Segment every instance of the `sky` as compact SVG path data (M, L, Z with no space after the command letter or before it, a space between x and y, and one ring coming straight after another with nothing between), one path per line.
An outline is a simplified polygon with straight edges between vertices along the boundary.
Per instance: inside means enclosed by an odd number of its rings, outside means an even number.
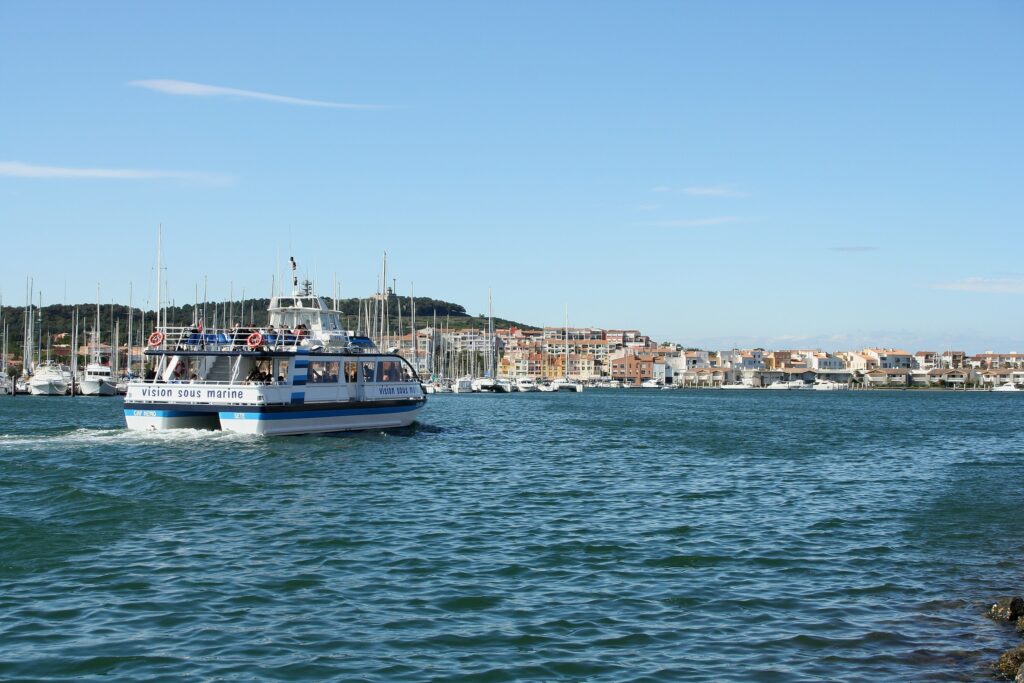
M0 234L4 235L0 288L5 305L23 305L28 276L47 303L91 303L99 282L102 300L154 305L157 226L163 225L165 280L176 303L190 302L205 284L210 300L267 294L290 254L324 294L365 296L376 290L383 251L398 291L463 303L472 314L485 313L490 289L496 315L534 325L570 325L640 329L659 340L713 348L737 346L852 348L868 344L935 349L1024 351L1024 88L1024 3L1020 2L567 2L437 2L1 3L0 8Z

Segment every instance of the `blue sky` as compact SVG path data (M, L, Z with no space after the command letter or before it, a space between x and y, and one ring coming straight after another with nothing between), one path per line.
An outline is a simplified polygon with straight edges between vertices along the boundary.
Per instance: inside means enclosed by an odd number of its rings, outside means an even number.
M328 294L336 273L346 297L372 293L384 249L400 290L461 302L473 313L485 312L489 287L499 315L537 324L561 324L567 304L572 324L643 329L660 339L692 344L848 347L868 343L1024 351L1024 268L1018 255L1024 236L1024 4L1017 2L729 2L398 3L101 3L6 3L0 6L0 220L6 248L0 283L5 303L22 304L28 275L49 301L90 302L99 280L105 300L154 299L155 226L164 224L167 279L174 299L187 302L206 276L212 298L268 293L274 273L290 252Z

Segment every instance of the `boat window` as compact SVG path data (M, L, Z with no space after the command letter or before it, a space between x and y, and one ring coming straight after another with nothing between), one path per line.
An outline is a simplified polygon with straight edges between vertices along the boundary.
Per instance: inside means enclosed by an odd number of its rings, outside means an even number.
M267 358L255 360L252 368L246 377L246 382L251 383L269 383L273 378L271 371L271 359Z
M362 378L364 383L373 382L375 381L376 362L370 361L363 361L363 367Z
M340 363L337 361L314 361L310 363L308 383L337 383Z
M337 383L339 378L340 361L329 361L325 363L325 375L326 381L333 383Z
M401 370L399 361L382 361L378 364L377 375L377 382L394 382L401 381Z
M358 378L357 362L353 361L346 361L344 365L345 377L345 381L349 383L355 383Z
M279 382L284 383L288 377L289 365L289 359L277 359L277 378Z

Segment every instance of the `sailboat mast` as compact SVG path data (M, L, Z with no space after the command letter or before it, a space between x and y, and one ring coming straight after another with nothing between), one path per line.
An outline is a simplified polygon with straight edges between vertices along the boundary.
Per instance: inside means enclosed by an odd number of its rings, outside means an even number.
M158 225L157 254L157 265L156 302L156 320L155 329L159 330L162 326L162 314L161 310L162 304L162 294L161 290L162 272L161 256L162 248L162 224Z
M94 322L92 343L90 347L91 362L98 363L99 361L100 350L99 345L101 321L100 302L100 283L97 283L96 312L96 317Z
M133 327L133 321L134 317L133 308L133 286L130 281L129 286L128 323L127 334L127 374L131 375L132 361Z

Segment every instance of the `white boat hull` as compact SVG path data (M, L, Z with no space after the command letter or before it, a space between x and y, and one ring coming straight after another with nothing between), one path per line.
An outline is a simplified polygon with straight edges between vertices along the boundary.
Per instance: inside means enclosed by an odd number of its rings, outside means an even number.
M32 396L62 396L67 394L68 387L67 383L62 380L54 379L39 379L33 378L29 384L29 390Z
M110 379L85 378L78 384L82 396L112 396L116 394L116 384Z
M274 413L224 412L218 413L221 429L239 433L270 436L389 429L408 427L416 421L425 403L421 401L403 406L358 409L318 410L312 405L308 411L285 413Z
M364 404L355 408L333 407L319 407L315 404L305 404L304 409L276 412L262 411L250 406L231 406L211 407L200 410L191 410L178 406L166 409L126 407L124 411L127 429L139 431L150 431L174 429L197 429L222 430L245 434L273 436L400 428L412 425L417 419L426 401L418 401L405 404L374 407Z
M125 408L124 412L127 429L137 431L155 431L175 429L197 429L216 430L221 428L217 413L171 409L141 409Z

